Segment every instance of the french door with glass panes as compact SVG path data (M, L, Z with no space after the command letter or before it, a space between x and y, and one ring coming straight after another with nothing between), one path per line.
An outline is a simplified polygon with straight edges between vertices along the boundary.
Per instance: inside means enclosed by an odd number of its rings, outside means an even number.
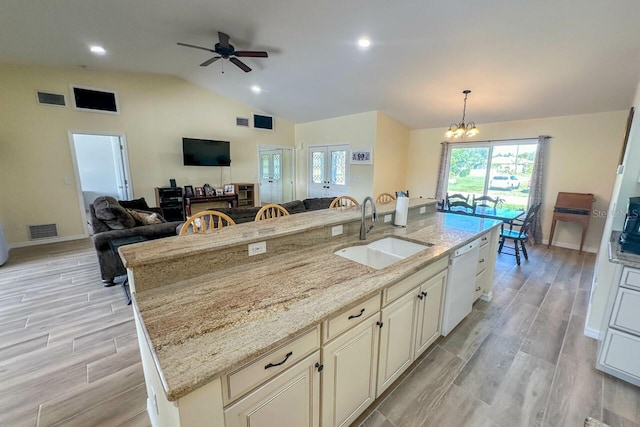
M308 198L323 197L335 197L341 195L347 195L349 192L349 174L348 155L350 150L349 145L331 145L327 146L310 146L308 149Z
M283 149L274 149L272 150L260 150L260 200L261 204L274 203L282 203L282 175L283 153Z

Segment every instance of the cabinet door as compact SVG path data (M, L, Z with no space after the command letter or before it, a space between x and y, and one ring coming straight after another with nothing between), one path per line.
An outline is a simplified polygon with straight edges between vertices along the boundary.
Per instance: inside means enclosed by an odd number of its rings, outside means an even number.
M319 427L319 374L315 365L320 360L318 350L311 355L254 391L225 410L225 427L270 427L274 426L287 427Z
M378 368L378 378L377 397L413 362L414 342L414 321L419 292L419 288L416 288L383 309L381 318L382 324L380 336L380 350Z
M379 327L379 313L367 320L322 347L323 372L322 397L322 426L329 427L348 425L372 403L375 398Z
M617 373L632 377L636 382L640 380L640 365L638 362L640 359L640 337L639 337L609 328L606 334L600 358L600 363L609 367L616 371Z
M446 283L447 271L445 270L427 281L420 287L420 295L418 309L415 359L421 354L440 336L440 317L444 287Z

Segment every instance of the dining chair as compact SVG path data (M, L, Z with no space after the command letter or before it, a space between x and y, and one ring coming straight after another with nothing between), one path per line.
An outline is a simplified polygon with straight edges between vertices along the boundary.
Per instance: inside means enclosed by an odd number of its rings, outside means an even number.
M518 267L521 264L520 251L521 250L525 260L528 260L528 254L526 248L525 243L529 237L529 231L540 210L540 204L530 208L523 220L513 220L509 225L508 229L503 228L500 235L500 239L498 253L502 253L506 240L508 239L513 241L514 247L508 246L506 247L514 250L514 253L507 253L511 255L515 255ZM515 225L518 229L513 229Z
M469 214L473 214L474 210L473 206L468 203L464 201L450 201L447 206L447 211L449 212Z
M261 220L275 218L283 216L288 216L289 212L283 207L277 204L265 204L257 213L254 221L259 221Z
M497 206L500 201L500 197L493 198L489 196L484 195L476 197L474 193L472 201L473 211L474 213L478 213L478 208L485 208L490 209L495 215ZM486 209L481 210L486 211Z
M376 199L376 203L385 204L385 203L389 203L396 200L396 198L394 195L385 192L378 195Z
M360 205L356 199L352 197L347 195L342 195L344 196L339 196L334 199L330 204L329 208L348 208L355 207Z
M449 204L455 202L463 202L467 204L469 204L469 195L464 196L463 194L457 193L451 195L450 196L448 192L446 195L445 202L445 210L448 210Z
M191 233L204 233L211 230L224 227L224 226L235 225L235 221L227 215L221 212L215 211L205 210L189 217L182 226L178 235L183 235Z

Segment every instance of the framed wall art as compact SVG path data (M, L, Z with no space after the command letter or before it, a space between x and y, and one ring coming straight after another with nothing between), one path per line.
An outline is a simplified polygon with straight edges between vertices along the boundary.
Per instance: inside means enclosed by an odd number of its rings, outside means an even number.
M373 165L373 148L368 148L366 149L351 149L351 157L350 164L360 164Z

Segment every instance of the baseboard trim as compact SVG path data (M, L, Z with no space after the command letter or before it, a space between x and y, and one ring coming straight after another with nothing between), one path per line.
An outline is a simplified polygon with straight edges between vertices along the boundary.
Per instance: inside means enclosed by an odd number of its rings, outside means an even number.
M598 340L600 336L600 331L596 329L588 327L585 326L583 333L585 336Z
M580 245L578 244L554 241L553 245L552 246L569 249L578 250L580 249ZM593 253L597 253L599 248L595 247L594 247L584 246L582 251ZM543 245L548 245L548 239L543 239L542 242Z
M77 235L62 237L49 238L43 239L39 239L36 241L31 241L8 244L8 248L9 250L17 248L42 245L46 244L62 242L76 240L84 239L89 237L87 233L84 235Z

